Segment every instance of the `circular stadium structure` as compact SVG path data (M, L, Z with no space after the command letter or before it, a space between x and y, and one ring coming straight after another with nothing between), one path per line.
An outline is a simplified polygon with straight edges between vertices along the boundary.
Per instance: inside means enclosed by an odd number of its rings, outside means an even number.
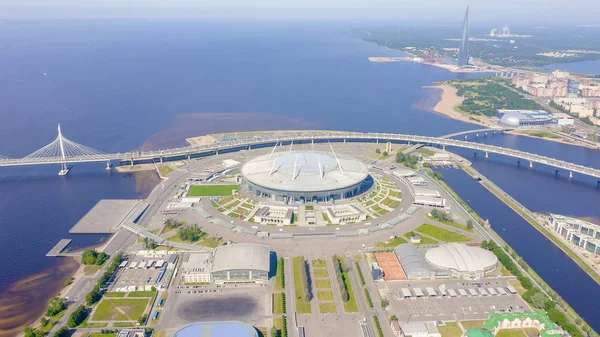
M287 202L302 201L324 201L349 198L366 191L372 184L367 166L358 160L348 156L322 152L296 151L281 153L274 153L260 156L249 161L243 166L241 171L247 185L248 190L257 195L270 197L274 200Z
M495 254L487 250L478 247L468 246L464 244L456 243L447 243L435 248L428 250L425 255L427 263L436 268L449 271L453 276L471 280L475 280L484 276L486 272L494 270L498 263L498 259Z

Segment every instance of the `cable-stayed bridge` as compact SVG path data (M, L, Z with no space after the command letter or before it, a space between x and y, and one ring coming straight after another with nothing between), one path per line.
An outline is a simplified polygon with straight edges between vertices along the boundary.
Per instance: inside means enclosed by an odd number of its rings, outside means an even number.
M230 140L216 142L210 145L190 146L162 150L144 151L134 151L122 153L107 153L73 142L63 136L59 125L57 138L53 142L22 158L12 158L0 157L0 167L51 164L61 164L61 170L59 174L66 175L72 164L88 162L106 162L109 169L113 161L118 161L120 165L128 164L132 165L137 164L189 159L255 148L270 147L278 144L285 145L295 142L295 144L328 142L369 142L378 143L383 142L438 145L445 149L447 146L463 148L484 152L487 159L490 153L508 156L521 160L528 161L531 168L535 162L568 171L570 176L575 172L600 179L600 170L598 169L536 154L512 149L443 137L434 137L402 134L331 131L275 131L254 136L241 137ZM452 134L456 136L472 133L502 132L502 129L482 129Z

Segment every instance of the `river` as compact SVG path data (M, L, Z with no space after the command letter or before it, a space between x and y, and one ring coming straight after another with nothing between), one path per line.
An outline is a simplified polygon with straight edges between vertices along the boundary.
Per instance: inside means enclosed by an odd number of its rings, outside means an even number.
M432 67L411 63L370 63L368 56L392 56L396 53L353 38L343 33L344 25L225 22L157 21L153 22L101 21L89 22L48 21L4 23L0 37L0 76L3 85L0 91L0 155L22 157L56 138L56 125L60 122L64 135L69 139L106 152L125 151L137 148L157 148L184 144L185 137L211 132L275 129L330 129L440 135L478 127L422 110L436 103L437 95L420 87L437 81L477 75L454 74ZM69 237L68 230L101 198L142 198L158 182L156 175L149 173L125 174L104 171L103 164L75 165L68 177L59 177L55 166L0 169L0 281L0 299L6 303L21 303L20 309L0 314L0 336L12 335L20 325L35 320L47 300L76 266L67 259L45 258L45 254L59 239ZM599 210L591 207L598 199L595 182L577 176L572 181L554 178L553 172L515 168L515 161L492 157L489 161L475 160L473 165L531 209L600 218ZM600 167L599 152L523 137L505 135L486 138L486 142L553 155L560 158ZM598 317L591 314L599 300L586 296L569 296L571 287L561 275L545 273L547 282L585 317ZM554 254L551 245L532 250L525 244L514 248L537 270L546 268L547 261L528 256ZM574 272L571 281L585 289L599 289L585 276ZM103 236L77 236L74 241L81 246L104 240ZM504 211L488 215L492 223L501 223L511 212ZM556 269L569 271L574 265L569 259L556 260ZM32 278L40 282L24 291L12 291L28 283L18 281ZM483 194L477 187L463 193ZM526 232L530 225L514 222ZM533 230L531 238L543 238ZM453 177L447 179L454 188Z

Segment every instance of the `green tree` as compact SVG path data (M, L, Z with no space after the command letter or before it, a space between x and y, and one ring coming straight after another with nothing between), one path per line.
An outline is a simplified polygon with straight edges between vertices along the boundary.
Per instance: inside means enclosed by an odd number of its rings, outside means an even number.
M374 151L378 154L382 153L380 152L382 151L378 148Z
M467 229L472 230L474 226L473 225L473 221L470 219L468 219L466 225L467 225Z
M148 316L146 315L148 314L144 314L144 315L138 318L138 322L140 325L144 325L146 321Z
M386 151L385 150L382 154L384 155L382 156L387 156L390 154Z
M388 305L389 307L389 300L387 298L383 297L381 300L381 304L382 308L384 308L385 309Z
M37 329L29 328L31 327L26 327L24 330L24 336L27 337L43 337L44 335L45 334L41 331Z
M71 328L75 328L76 327L84 321L87 316L87 310L85 306L81 305L73 311L67 321L67 326Z
M40 324L43 326L41 327L45 327L49 322L49 320L45 317L41 317L40 320Z
M91 305L96 303L100 300L102 296L100 288L97 284L86 296L86 301L87 305Z
M69 328L65 326L62 326L54 335L54 337L67 337L69 334Z
M530 301L532 305L536 308L541 309L545 307L546 302L548 299L543 293L539 292L537 292L531 297Z

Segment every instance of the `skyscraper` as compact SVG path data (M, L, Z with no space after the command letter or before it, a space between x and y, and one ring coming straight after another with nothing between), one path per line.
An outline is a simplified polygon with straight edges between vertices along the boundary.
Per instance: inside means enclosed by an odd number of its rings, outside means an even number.
M459 48L458 65L459 67L468 66L469 56L468 50L469 46L468 23L469 8L467 7L463 23L463 27L462 34Z

